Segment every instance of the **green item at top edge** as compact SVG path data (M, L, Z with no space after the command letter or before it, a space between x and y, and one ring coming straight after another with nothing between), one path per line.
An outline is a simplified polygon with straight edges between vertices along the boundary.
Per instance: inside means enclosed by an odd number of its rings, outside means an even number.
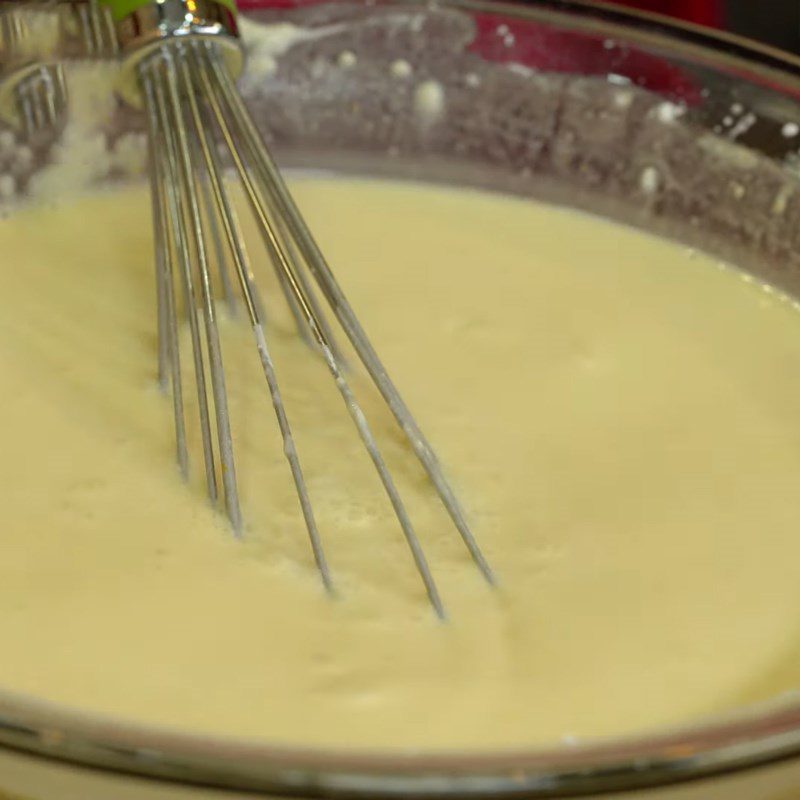
M116 21L120 20L142 7L152 4L158 0L100 0L101 3L111 8L113 18ZM236 6L234 0L214 0L226 7L235 14L236 12Z

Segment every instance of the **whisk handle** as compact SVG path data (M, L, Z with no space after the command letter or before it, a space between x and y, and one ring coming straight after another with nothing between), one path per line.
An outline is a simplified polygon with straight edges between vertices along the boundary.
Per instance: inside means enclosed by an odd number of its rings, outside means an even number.
M244 55L238 30L235 0L97 0L108 9L113 20L122 60L122 67L116 86L117 92L127 103L135 107L141 107L142 99L138 70L140 64L154 52L161 52L165 46L198 38L216 41L216 48L231 76L238 77L243 67Z
M140 10L156 6L160 7L163 15L173 16L175 10L182 15L197 16L208 3L202 3L195 0L167 0L161 3L157 3L152 0L100 0L101 4L109 7L114 20L118 21L126 18ZM237 10L234 0L213 0L216 4L224 6L228 11L235 15Z

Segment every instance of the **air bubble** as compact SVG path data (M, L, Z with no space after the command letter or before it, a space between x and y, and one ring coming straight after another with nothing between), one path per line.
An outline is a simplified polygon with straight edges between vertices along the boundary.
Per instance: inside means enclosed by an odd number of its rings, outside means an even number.
M428 80L419 84L416 89L414 96L414 106L417 114L422 117L424 122L430 123L435 121L443 115L445 104L445 94L443 86L439 82L432 80Z
M685 112L684 108L672 102L667 101L659 104L656 109L656 113L660 121L666 123L672 123L681 116Z
M403 79L411 76L413 70L410 63L404 59L397 59L392 64L390 69L393 77Z
M626 76L614 73L607 73L607 81L612 84L623 86L627 86L631 84L631 80Z
M628 91L618 91L613 96L613 102L614 106L620 109L626 109L630 107L633 101L633 94Z
M345 50L340 53L337 60L339 66L344 69L349 69L355 66L357 62L357 57L351 50Z
M642 171L640 177L640 186L643 191L649 194L653 194L658 190L661 181L661 177L657 169L652 166L647 166Z

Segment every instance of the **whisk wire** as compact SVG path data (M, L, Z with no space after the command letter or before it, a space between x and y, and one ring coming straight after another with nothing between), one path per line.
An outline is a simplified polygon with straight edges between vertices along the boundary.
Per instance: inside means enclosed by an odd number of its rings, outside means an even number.
M218 492L206 383L204 360L197 311L196 293L189 251L184 229L185 210L179 181L175 138L166 98L167 77L173 68L168 53L164 52L141 64L140 74L144 85L151 84L157 113L158 131L151 143L154 163L161 165L168 212L164 219L168 222L170 258L176 262L182 288L185 310L189 322L198 402L198 411L208 495L212 503L216 503ZM179 347L179 337L170 335L171 342L174 346L170 348L174 375ZM171 327L177 328L177 305L173 294ZM149 92L145 87L144 95L146 100ZM180 372L178 372L178 385L180 385Z
M286 301L295 319L296 326L304 340L313 347L318 348L320 344L313 335L309 321L309 315L314 319L318 328L340 364L345 362L332 331L305 276L285 225L280 216L272 214L263 218L256 212L266 247L275 257L271 261ZM225 89L215 80L214 71L219 69L228 74L213 42L195 41L191 51L192 61L228 151L231 155L241 175L244 167L238 151L239 144L233 135L223 107ZM277 242L282 242L281 253L276 255ZM288 264L289 270L282 268L282 263ZM250 153L252 158L258 154Z
M241 535L242 522L210 254L213 248L219 283L233 314L236 303L227 270L232 267L250 323L317 568L327 591L333 591L333 584L298 453L266 337L262 303L235 209L223 176L221 145L232 161L261 234L270 262L301 334L323 358L389 500L433 609L443 619L445 610L420 540L365 414L347 378L344 361L315 292L326 301L402 429L479 568L489 582L495 581L430 447L376 355L301 216L234 85L216 42L191 38L171 41L139 61L138 69L150 134L156 252L160 382L172 385L178 459L184 473L188 468L175 283L180 282L190 329L208 496L214 504L218 497L216 455L220 458L225 507L235 534ZM216 446L211 432L212 403Z
M173 411L176 440L176 453L180 471L184 478L188 478L188 459L183 402L183 395L173 270L174 257L176 248L165 224L172 213L177 213L167 198L169 171L165 164L168 148L162 144L163 140L154 88L151 81L143 80L144 100L149 136L152 148L151 157L153 166L150 172L155 251L157 302L159 383L164 392L170 383L172 387Z
M159 387L163 392L167 391L169 383L169 334L167 329L169 317L167 310L166 284L167 264L167 249L168 245L164 222L167 218L168 211L165 196L165 177L162 163L163 153L153 154L153 166L149 172L150 180L152 220L155 250L154 255L157 310L158 376ZM158 122L152 84L148 81L143 81L143 90L145 97L144 104L149 140L155 143L159 135Z
M263 194L259 193L243 160L220 101L225 101L224 89L214 82L213 71L209 81L209 70L203 68L203 64L221 67L214 49L208 46L194 48L194 65L220 128L261 230L273 264L278 267L324 357L327 366L333 378L392 505L432 605L440 618L445 616L443 604L416 532L367 420L334 354L295 269L287 256L287 250L265 202Z
M206 216L217 267L217 273L230 318L236 318L236 300L231 283L227 266L226 255L220 231L217 210L212 200L209 184L209 178L204 169L197 183L200 189L203 206L206 212ZM202 169L203 159L197 146L195 159ZM193 137L193 143L197 145L197 139Z
M178 176L187 216L191 244L200 280L200 295L217 433L217 440L227 514L236 535L241 535L241 518L224 372L216 310L199 201L195 181L197 171L189 142L181 91L178 85L175 67L171 58L166 62L168 66L165 72L168 104L170 108L178 158ZM188 91L189 102L193 102L192 87L184 85L184 94Z
M284 452L290 467L316 564L326 590L332 592L333 586L331 577L287 414L284 405L276 373L266 340L260 310L263 306L259 299L237 218L222 177L222 171L215 151L209 139L196 96L203 94L204 87L196 85L193 79L198 70L190 70L185 59L180 66L181 76L194 127L196 137L217 206L233 260L256 342L257 349L282 437Z
M208 47L211 71L227 110L252 154L251 163L254 167L254 174L265 197L269 198L276 217L284 221L312 274L356 352L396 419L417 457L423 466L476 565L489 583L494 585L495 577L471 530L458 500L445 476L431 447L402 398L372 346L291 196L269 151L258 132L221 59Z
M22 126L26 136L30 137L36 131L36 124L33 110L34 104L26 92L18 92L18 96L19 106L21 114Z

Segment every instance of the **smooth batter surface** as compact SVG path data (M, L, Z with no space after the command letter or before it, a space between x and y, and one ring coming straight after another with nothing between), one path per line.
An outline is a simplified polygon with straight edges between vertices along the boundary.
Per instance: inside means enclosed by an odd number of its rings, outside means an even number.
M451 618L444 626L432 615L398 527L323 365L302 345L277 309L269 335L339 595L335 602L324 595L313 563L254 346L246 327L224 320L223 330L242 497L248 528L241 544L204 500L199 444L192 415L192 489L182 485L174 463L171 405L155 388L155 317L148 197L144 188L100 195L57 209L29 211L0 224L0 346L2 531L0 553L0 686L82 708L201 731L262 737L279 742L345 746L476 747L532 744L674 724L792 688L800 672L800 314L793 306L700 255L598 220L526 202L417 186L307 179L296 183L297 196L366 328L448 468L502 585L496 592L485 585L380 402L367 392L365 403L417 525ZM260 263L261 280L271 298L278 296Z

